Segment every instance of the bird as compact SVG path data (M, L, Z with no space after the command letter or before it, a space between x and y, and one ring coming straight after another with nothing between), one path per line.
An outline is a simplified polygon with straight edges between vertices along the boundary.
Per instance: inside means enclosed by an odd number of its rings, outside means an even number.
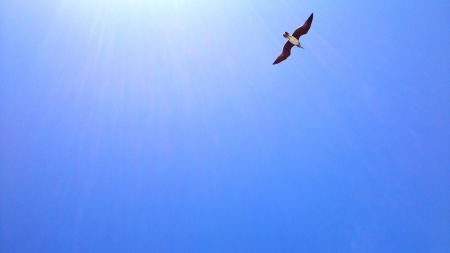
M277 64L283 61L289 57L290 55L291 49L294 45L300 48L303 48L300 43L299 39L301 35L307 34L311 26L311 25L313 18L313 13L311 13L311 14L307 20L305 21L303 25L299 27L294 31L292 35L291 36L288 32L284 32L282 36L289 40L284 44L283 49L281 53L274 62L273 65Z

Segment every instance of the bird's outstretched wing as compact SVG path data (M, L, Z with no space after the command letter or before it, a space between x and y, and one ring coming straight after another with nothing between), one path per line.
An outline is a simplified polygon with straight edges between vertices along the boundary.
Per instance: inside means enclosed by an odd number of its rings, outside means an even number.
M279 63L283 61L289 57L290 55L291 48L294 46L291 42L287 41L283 47L282 53L279 55L273 64L274 65Z
M299 39L299 37L307 33L309 30L311 26L311 24L313 20L313 13L312 13L302 26L301 26L294 31L292 35L294 37L297 39Z

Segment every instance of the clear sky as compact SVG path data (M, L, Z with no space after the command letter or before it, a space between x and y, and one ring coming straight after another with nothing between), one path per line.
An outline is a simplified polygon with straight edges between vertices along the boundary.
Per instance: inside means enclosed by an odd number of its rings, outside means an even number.
M0 249L1 253L20 252L420 252L449 253L450 247L450 1L370 1L158 0L16 0L0 2ZM291 33L313 12L314 19L309 33L301 38L303 49L293 47L290 58L277 65L271 65L285 44L284 31Z

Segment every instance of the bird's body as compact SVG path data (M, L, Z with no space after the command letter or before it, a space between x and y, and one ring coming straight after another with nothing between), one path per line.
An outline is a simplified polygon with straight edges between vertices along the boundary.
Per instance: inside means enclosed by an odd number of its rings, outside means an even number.
M303 48L301 45L299 40L302 35L306 34L309 30L310 29L313 18L313 12L308 19L307 19L303 25L295 30L292 35L286 32L282 35L287 39L288 39L283 47L282 53L279 55L273 64L277 64L282 61L283 61L289 57L291 49L294 45L298 47Z
M300 41L291 35L288 35L287 38L289 42L296 46L301 48Z

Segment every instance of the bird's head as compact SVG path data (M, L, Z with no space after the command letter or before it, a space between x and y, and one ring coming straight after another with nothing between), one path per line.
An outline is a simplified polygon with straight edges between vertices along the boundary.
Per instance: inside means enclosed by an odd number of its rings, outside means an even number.
M289 35L289 33L288 32L284 32L283 35L283 37L287 38Z

